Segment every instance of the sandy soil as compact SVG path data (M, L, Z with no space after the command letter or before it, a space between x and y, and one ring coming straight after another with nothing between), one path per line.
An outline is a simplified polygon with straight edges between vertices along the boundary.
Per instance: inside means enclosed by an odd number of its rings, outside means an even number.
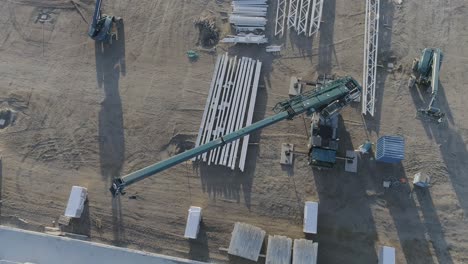
M0 106L17 111L15 122L1 131L0 146L3 158L0 164L0 223L42 231L62 214L72 185L86 186L89 191L89 203L82 221L74 224L72 231L90 236L90 240L175 256L215 262L229 261L228 256L217 248L228 246L234 221L243 221L263 228L270 234L286 235L292 238L302 238L302 214L304 200L320 200L319 234L311 238L320 242L319 263L376 263L378 246L386 244L396 248L398 263L468 263L468 192L467 185L468 157L466 142L468 137L467 94L463 92L468 83L467 4L465 0L425 1L404 1L400 7L389 0L382 0L379 63L385 66L392 58L401 70L390 73L379 67L376 112L375 118L361 118L359 104L347 109L342 114L341 151L357 148L367 137L374 141L380 136L390 134L404 135L407 145L405 162L396 166L379 164L367 158L361 159L358 174L345 174L343 163L329 171L315 171L308 166L305 157L297 156L293 168L282 168L279 163L281 142L289 142L305 150L307 138L302 118L278 124L253 135L247 163L247 172L243 174L220 168L183 164L129 187L127 195L113 201L108 188L113 177L122 175L168 157L193 145L201 118L216 56L202 52L198 62L189 62L184 52L196 46L198 33L191 22L202 14L220 15L229 10L229 1L194 0L176 1L150 0L130 1L126 0L104 1L104 12L123 17L125 25L120 39L111 47L97 45L87 37L87 24L69 1L55 0L4 0L0 5ZM264 62L262 85L257 98L255 121L271 114L271 109L277 101L287 98L289 76L294 74L311 80L319 72L351 75L360 80L362 73L365 0L326 0L324 7L324 21L319 35L313 38L298 37L292 33L271 42L285 45L280 57L265 54L261 47L241 47L218 46L218 52L252 56ZM448 118L446 124L440 126L415 118L415 110L426 105L429 95L425 91L408 90L406 84L412 60L423 47L439 46L444 52L439 101ZM186 211L191 204L204 207L204 222L198 241L190 242L183 238ZM382 181L391 177L411 179L419 171L430 172L434 185L428 190L413 190L408 184L383 191ZM82 0L77 3L89 20L95 1ZM42 24L36 20L40 12L49 13L50 21Z

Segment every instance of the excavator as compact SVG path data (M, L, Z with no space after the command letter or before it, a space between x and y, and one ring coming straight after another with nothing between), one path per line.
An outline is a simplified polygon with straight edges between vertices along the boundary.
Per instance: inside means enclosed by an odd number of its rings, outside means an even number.
M207 143L181 153L170 158L141 169L119 178L114 179L110 191L114 197L121 194L125 194L125 188L148 177L170 168L185 161L216 148L241 138L253 132L272 125L284 120L290 120L299 115L304 114L309 116L314 113L318 113L325 119L334 117L342 109L361 96L362 88L358 82L350 76L345 76L329 82L316 89L302 93L287 100L277 103L274 108L275 115L271 116Z
M89 27L88 34L89 37L95 40L111 44L113 39L114 38L118 37L116 31L116 26L118 26L123 22L122 18L108 15L104 14L101 14L101 8L102 0L97 0L96 3L94 12L92 22Z
M437 94L438 94L439 76L440 68L442 63L443 55L441 49L437 48L425 48L422 52L420 59L414 59L412 67L413 73L410 78L408 83L409 89L417 85L420 87L426 87L431 86L431 99L427 108L418 109L418 113L428 117L436 122L441 123L445 117L445 113L441 112L441 110L435 106Z

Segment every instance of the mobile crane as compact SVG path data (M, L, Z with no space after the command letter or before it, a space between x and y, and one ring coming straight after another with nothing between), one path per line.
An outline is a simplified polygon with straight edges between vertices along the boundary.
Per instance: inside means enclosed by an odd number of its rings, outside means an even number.
M114 26L118 26L122 22L122 18L108 15L104 14L101 14L101 8L102 0L97 0L96 2L95 9L93 15L92 22L89 27L88 36L97 41L106 42L112 44L112 39L117 35L114 32Z
M443 54L439 48L425 48L422 52L420 59L414 59L412 68L413 72L408 84L409 88L412 88L416 84L424 87L431 86L431 99L427 108L418 109L418 113L423 114L441 123L445 115L439 108L435 107L436 98L438 93L439 75L441 64L442 64Z
M338 79L325 84L318 89L305 92L298 95L287 100L277 103L273 109L276 114L259 121L253 124L233 132L200 146L186 151L170 158L131 173L125 176L115 179L110 187L110 191L114 197L120 194L125 194L124 189L129 186L150 176L165 170L199 155L206 152L241 138L253 132L287 119L291 120L296 116L304 113L308 115L318 112L326 119L335 115L342 109L358 98L361 94L362 87L354 78L347 76Z

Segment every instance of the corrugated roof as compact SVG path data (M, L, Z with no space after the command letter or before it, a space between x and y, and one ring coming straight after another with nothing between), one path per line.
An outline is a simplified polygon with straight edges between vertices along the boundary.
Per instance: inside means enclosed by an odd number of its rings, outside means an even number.
M274 235L276 236L268 236L268 245L266 257L266 264L290 264L291 260L292 246L292 241L289 237Z
M244 223L236 222L233 230L231 239L228 251L229 254L241 257L255 261L257 261L260 253L265 236L266 232L260 228Z
M318 243L314 243L312 240L300 239L295 239L294 242L293 256L293 260L292 264L317 264Z

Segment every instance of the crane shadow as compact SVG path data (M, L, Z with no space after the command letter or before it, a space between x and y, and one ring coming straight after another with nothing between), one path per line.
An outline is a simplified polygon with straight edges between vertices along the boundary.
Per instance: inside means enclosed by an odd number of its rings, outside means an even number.
M319 198L318 232L316 239L320 246L319 255L318 257L322 263L377 263L378 258L375 249L375 243L377 240L377 232L371 208L373 202L373 197L368 194L368 190L374 189L376 184L375 179L370 173L361 174L360 171L365 170L358 164L358 175L343 171L345 166L344 161L339 161L333 169L325 170L326 169L318 170L314 169L314 178ZM343 118L339 117L339 144L338 156L344 157L347 150L354 150L350 133L345 129ZM346 254L340 254L340 252L346 252Z
M125 152L125 147L122 104L119 89L119 83L121 75L125 76L126 72L125 59L125 37L124 24L117 28L117 34L118 38L111 44L104 43L96 41L95 46L96 68L97 80L99 88L103 90L104 96L99 113L99 142L100 164L102 179L110 185L115 177L120 176L124 160ZM114 237L114 242L119 245L122 242L124 234L124 228L120 203L120 197L116 197L112 202L112 217Z
M416 203L411 197L411 190L409 184L404 184L396 187L392 187L383 194L383 198L385 202L385 206L389 211L394 223L399 239L403 253L407 263L425 263L429 264L434 263L431 255L429 242L425 236L426 231L421 221ZM376 174L386 177L390 175L395 179L398 180L402 178L407 179L405 171L401 163L395 164L377 163L376 165L377 169Z
M328 0L323 2L323 7L322 16L325 20L322 24L321 22L320 31L319 46L317 71L321 73L328 74L332 74L333 62L333 54L336 58L335 46L333 45L334 39L335 14L336 6L336 0Z
M429 191L419 188L415 188L414 193L416 196L423 214L424 219L426 219L424 224L428 233L433 246L439 263L454 264L453 260L449 252L449 247L445 239L443 229L440 222L439 218L435 210L432 198Z

